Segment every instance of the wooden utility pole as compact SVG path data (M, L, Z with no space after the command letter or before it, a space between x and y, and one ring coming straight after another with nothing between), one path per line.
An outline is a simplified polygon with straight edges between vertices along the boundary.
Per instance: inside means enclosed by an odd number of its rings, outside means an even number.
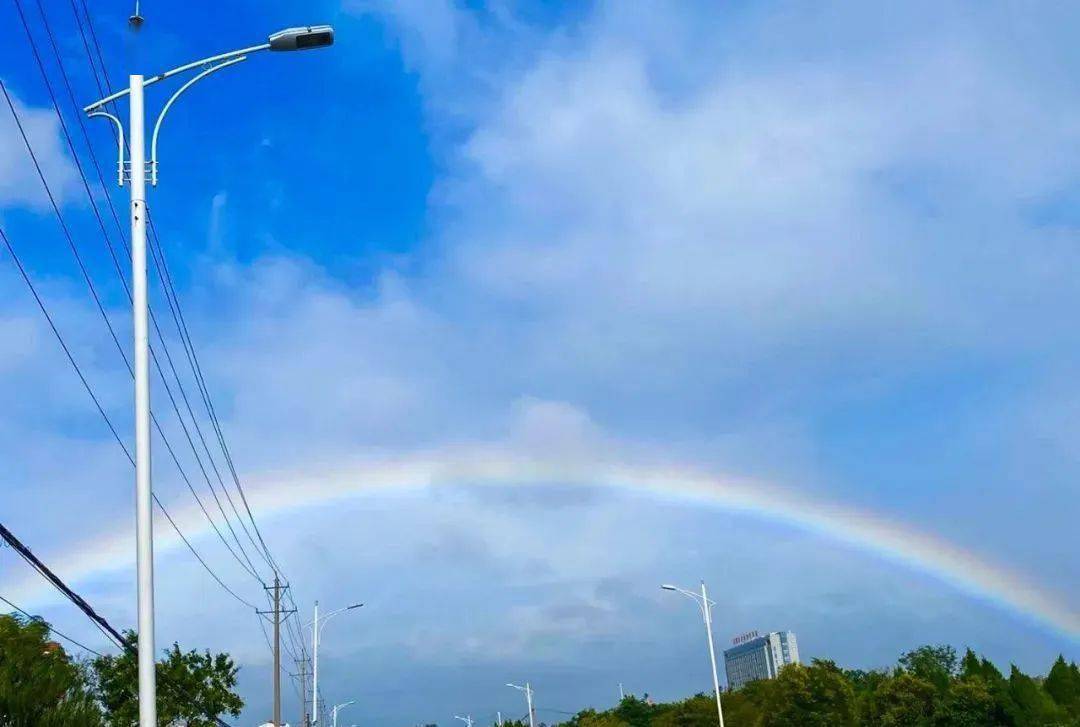
M275 727L281 727L281 704L280 681L280 623L281 619L280 600L280 579L275 572L274 589L274 661L273 668L274 672L273 685L274 699L273 710L273 723Z
M288 585L282 586L279 576L275 573L274 583L272 587L266 587L267 591L272 591L273 611L259 611L259 615L271 616L273 620L274 632L272 648L273 652L273 689L272 724L276 727L282 727L281 716L281 695L280 682L281 672L280 653L281 649L280 630L283 615L286 617L293 614L296 610L282 611L281 606L281 596L283 591L288 589Z
M307 690L307 659L303 658L296 661L299 671L299 678L301 689L301 727L309 727L309 716L307 710L308 701Z

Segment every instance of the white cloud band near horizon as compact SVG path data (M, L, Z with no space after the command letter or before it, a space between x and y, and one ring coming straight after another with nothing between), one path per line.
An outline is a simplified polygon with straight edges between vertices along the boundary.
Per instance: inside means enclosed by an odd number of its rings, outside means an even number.
M443 486L540 486L556 483L613 489L709 507L779 523L833 540L937 579L968 596L989 602L1073 640L1080 641L1080 612L1054 592L949 541L872 512L798 494L764 483L710 474L691 467L676 465L636 464L600 457L544 458L499 447L430 450L409 455L369 459L317 473L265 475L254 479L246 488L258 521L265 523L295 511L360 497ZM84 584L134 565L134 547L126 535L114 534L86 541L49 557L54 569L75 584ZM193 504L172 514L189 539L196 542L213 531ZM48 585L30 575L15 588L15 597L35 607L51 599ZM156 524L157 556L184 547L163 520Z

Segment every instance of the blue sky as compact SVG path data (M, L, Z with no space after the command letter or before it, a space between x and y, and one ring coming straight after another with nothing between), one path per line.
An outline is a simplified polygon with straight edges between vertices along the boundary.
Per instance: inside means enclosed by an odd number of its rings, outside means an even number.
M329 701L356 699L355 720L380 724L447 722L453 713L514 714L519 696L500 685L530 679L545 710L611 703L618 684L667 699L708 687L707 662L690 605L663 597L656 584L705 578L720 596L719 640L750 629L794 628L805 655L881 667L918 642L951 641L1040 672L1058 652L1077 658L1073 637L902 563L768 517L572 480L525 486L510 473L494 486L462 481L415 490L370 490L360 463L514 451L565 463L599 457L686 467L864 511L948 542L1026 580L1076 614L1080 566L1075 547L1080 341L1070 316L1076 305L1080 53L1070 41L1078 11L1063 4L910 3L884 8L846 2L560 3L360 0L143 4L148 25L134 48L124 24L129 2L92 3L113 85L135 58L147 74L305 22L333 22L339 42L331 52L256 57L197 86L171 113L161 137L161 182L150 202L237 465L303 609L361 599L369 605L326 643L323 690ZM67 563L107 535L131 530L130 473L8 260L0 268L0 439L2 512L44 559ZM127 374L80 279L5 106L0 106L0 218L110 414L129 438ZM1 9L0 68L121 339L129 340L124 300L13 5ZM249 722L265 715L269 660L252 616L219 592L186 552L164 549L158 557L160 640L230 650L240 661ZM132 575L122 556L71 578L117 624L133 623ZM18 596L71 632L96 638L71 610L26 585L23 564L0 550L0 595ZM69 5L45 3L80 104L97 97ZM198 533L194 543L248 598L260 595L212 534ZM23 0L80 155L89 163L33 2ZM158 495L183 510L191 499L158 446L155 462ZM356 480L354 496L303 501L329 475ZM106 125L87 127L107 177L115 151ZM290 507L273 509L270 481L296 482ZM184 436L168 417L170 440Z

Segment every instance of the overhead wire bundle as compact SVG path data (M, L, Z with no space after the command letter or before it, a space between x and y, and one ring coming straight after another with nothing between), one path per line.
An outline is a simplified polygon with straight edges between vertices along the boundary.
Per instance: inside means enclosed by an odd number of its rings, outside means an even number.
M184 314L157 226L149 214L149 245L153 267L178 340L197 394L192 398L152 306L149 312L154 334L150 352L153 364L180 432L217 512L208 507L198 493L156 410L152 411L153 426L179 476L216 537L240 568L263 589L269 588L264 572L286 581L259 528L233 458ZM30 50L95 221L97 230L128 302L132 294L106 216L111 220L120 249L130 255L126 234L76 99L76 92L42 1L35 0L41 26L77 125L90 163L84 166L42 54L23 0L13 0ZM129 376L133 376L132 366L117 334L76 233L64 213L23 122L20 111L3 80L0 88L70 254ZM8 234L0 226L0 239L86 393L129 463L134 466L133 457L52 314L42 294ZM89 73L100 95L112 94L104 56L85 0L68 0ZM229 585L214 560L199 552L155 492L154 503L191 554L215 583L240 604L257 613L253 600L240 596L239 589ZM295 662L308 659L302 631L294 619L286 619L284 649ZM297 609L290 589L285 592L292 611ZM93 170L98 193L93 190L87 170ZM210 424L209 441L200 419Z

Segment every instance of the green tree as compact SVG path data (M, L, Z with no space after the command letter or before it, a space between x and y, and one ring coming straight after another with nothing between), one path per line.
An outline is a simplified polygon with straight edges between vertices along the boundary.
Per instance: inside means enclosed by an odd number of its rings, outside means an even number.
M1016 727L1052 727L1065 724L1066 716L1065 710L1058 706L1038 682L1022 672L1014 664L1009 675L1007 693L1011 703L1005 707Z
M932 646L926 645L904 654L899 659L901 668L907 672L934 685L940 692L947 689L951 680L957 673L958 658L954 648L947 645Z
M977 676L956 681L951 685L947 694L939 703L933 724L937 727L968 727L1007 726L1012 724L1005 714L986 681Z
M891 678L889 672L878 670L867 670L856 669L854 670L844 670L845 678L850 682L857 693L875 691L881 683Z
M1055 702L1059 706L1063 708L1074 718L1080 718L1080 670L1075 663L1067 664L1063 656L1059 655L1052 667L1043 684L1045 690Z
M652 704L648 699L647 693L643 698L627 694L613 711L616 718L631 727L649 727L657 712L657 706Z
M693 697L663 708L657 709L650 723L652 727L712 727L717 724L717 709L714 695L698 694Z
M621 719L612 711L598 712L594 709L587 709L580 712L567 722L574 727L627 727L627 723Z
M765 682L755 682L738 691L730 692L723 695L723 708L726 727L754 727L760 723L761 717L761 701L756 698L757 685Z
M96 727L102 724L102 715L89 690L85 666L71 659L60 646L50 640L48 624L38 619L29 620L9 615L0 615L0 724L9 727Z
M972 649L967 648L961 662L959 670L959 678L964 679L981 678L989 685L1005 682L1001 672L987 659L978 657Z
M882 681L874 691L869 701L869 709L860 723L873 727L929 727L933 722L938 691L934 684L910 673L900 672L895 676Z
M964 656L961 658L958 676L963 679L980 678L985 678L979 658L969 646L965 651Z
M761 721L761 727L787 727L793 725L804 727L847 727L855 725L855 690L842 671L831 661L814 659L809 666L795 664L784 667L776 679L769 682L764 695L766 700Z
M235 691L237 668L227 654L200 653L194 650L183 653L175 642L162 660L157 663L157 704L158 724L162 727L213 727L221 714L239 716L244 703ZM107 714L110 727L132 727L138 724L138 697L137 660L134 651L126 651L119 656L101 656L93 662L96 694ZM135 633L129 631L125 635L131 644L136 642Z

